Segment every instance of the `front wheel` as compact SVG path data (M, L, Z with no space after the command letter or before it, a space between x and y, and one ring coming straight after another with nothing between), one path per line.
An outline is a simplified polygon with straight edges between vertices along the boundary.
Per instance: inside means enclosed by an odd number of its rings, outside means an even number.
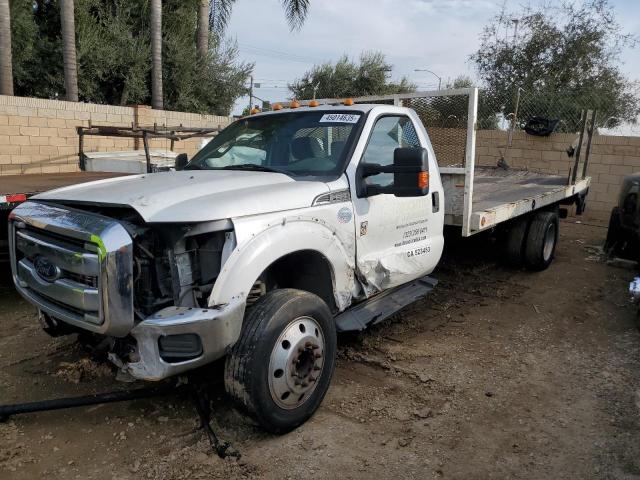
M282 433L292 430L310 418L320 405L328 389L334 370L337 346L335 324L328 306L318 296L304 291L292 289L279 289L268 293L253 306L246 316L240 338L227 358L225 366L225 387L229 395L267 430L274 433Z

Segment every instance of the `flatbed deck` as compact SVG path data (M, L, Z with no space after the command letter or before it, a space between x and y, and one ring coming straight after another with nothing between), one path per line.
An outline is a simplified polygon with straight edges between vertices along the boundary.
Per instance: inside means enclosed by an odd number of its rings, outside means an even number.
M471 207L469 222L471 234L493 227L500 223L528 212L572 197L587 190L590 183L589 176L569 184L568 177L514 168L506 169L495 167L476 166L474 171ZM445 194L445 221L446 225L463 226L465 177L464 169L453 167L443 167L441 171Z
M104 172L83 172L14 175L0 176L0 264L8 261L7 221L9 213L13 208L33 195L57 188L103 179L127 175L122 173Z
M0 195L29 194L34 194L70 185L119 176L126 175L121 173L103 172L70 172L68 173L30 174L22 175L14 175L0 176Z

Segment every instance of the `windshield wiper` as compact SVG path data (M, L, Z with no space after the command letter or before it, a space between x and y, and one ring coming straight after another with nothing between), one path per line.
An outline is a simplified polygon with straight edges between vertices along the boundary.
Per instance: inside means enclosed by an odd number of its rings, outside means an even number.
M240 170L257 171L277 173L287 173L280 170L269 167L261 165L251 164L239 164L235 165L231 165L220 168L226 170Z

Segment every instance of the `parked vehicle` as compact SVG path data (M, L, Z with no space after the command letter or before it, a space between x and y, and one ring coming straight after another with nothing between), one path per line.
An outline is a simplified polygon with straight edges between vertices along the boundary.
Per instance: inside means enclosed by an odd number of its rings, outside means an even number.
M439 168L428 134L415 111L401 106L346 104L284 109L240 119L227 127L178 171L129 176L62 188L35 196L12 211L9 225L14 282L18 291L38 308L46 330L55 335L77 331L91 332L109 344L113 361L127 374L142 380L158 380L186 372L226 356L224 379L227 393L268 431L285 432L301 424L315 412L328 389L335 366L337 331L364 330L429 292L437 283L429 276L439 262L444 246L444 224L459 226L465 236L503 225L509 230L506 254L514 261L537 271L550 265L558 238L560 203L584 205L590 178L567 185L567 178L490 168ZM477 201L471 198L474 182Z
M636 261L640 260L640 173L629 175L624 177L621 187L619 196L618 205L612 209L604 249L608 254Z

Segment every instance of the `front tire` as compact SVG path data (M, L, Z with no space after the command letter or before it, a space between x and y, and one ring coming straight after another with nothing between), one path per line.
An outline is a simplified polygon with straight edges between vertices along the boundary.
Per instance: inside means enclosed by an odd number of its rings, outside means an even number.
M304 291L292 289L277 289L266 294L251 308L245 319L240 338L227 358L225 366L225 389L238 405L267 430L274 433L282 433L292 430L310 418L320 405L327 391L334 371L337 346L335 324L328 306L318 296Z

